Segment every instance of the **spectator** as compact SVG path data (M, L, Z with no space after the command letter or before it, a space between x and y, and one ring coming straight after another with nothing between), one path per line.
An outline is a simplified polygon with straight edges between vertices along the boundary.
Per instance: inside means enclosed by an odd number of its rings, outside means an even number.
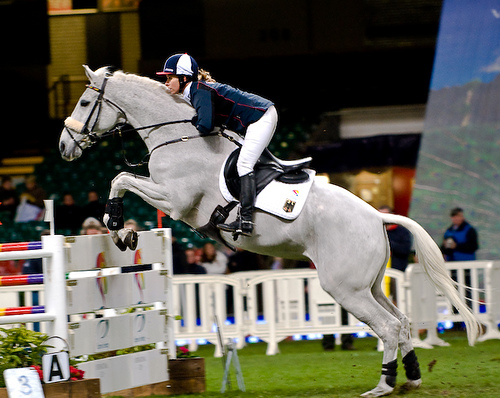
M197 255L195 250L191 248L185 250L186 260L186 267L184 273L187 274L207 274L207 270L204 266L200 264L199 260L199 256Z
M55 212L55 225L56 229L61 230L59 229L69 230L71 234L76 234L81 227L83 220L83 215L81 207L76 204L74 198L72 194L68 192L63 193L62 204L56 207Z
M175 236L172 236L172 253L173 273L174 275L181 274L185 274L187 267L187 263L185 251L182 247L177 240Z
M33 258L35 259L31 259L25 260L23 266L22 270L22 274L42 274L43 272L43 262L42 258ZM46 229L44 229L41 233L41 237L50 235L50 230ZM37 292L33 292L33 297L35 297L35 293L38 301L38 292ZM38 304L33 304L36 305Z
M341 334L341 346L342 350L350 351L355 349L353 345L354 341L354 334ZM325 351L333 351L335 348L335 336L332 334L324 334L322 340L322 346ZM341 308L341 315L342 325L348 325L348 312L343 308Z
M204 244L202 249L201 260L201 265L207 270L207 274L227 274L227 262L228 260L225 254L220 251L216 250L215 246L212 242L208 242Z
M25 189L20 196L20 199L26 198L27 202L40 208L41 209L45 208L43 200L48 198L47 197L45 190L37 184L35 175L30 175L32 176L27 177L25 181Z
M140 230L140 229L139 225L137 221L133 219L129 219L124 222L124 228L128 228L131 229L136 232Z
M105 205L100 202L100 198L98 192L95 190L88 190L88 199L87 203L83 208L83 217L86 218L91 217L95 218L101 222L103 221L103 217L105 209Z
M441 248L446 261L472 261L476 259L476 255L475 253L479 247L477 230L465 220L463 209L457 207L451 210L450 214L452 225L444 232L443 242Z
M233 254L229 256L228 261L228 272L233 273L233 272L244 271L259 270L259 258L257 254L238 248L237 247L237 251Z
M269 267L273 270L280 270L284 268L283 263L284 259L280 257L273 257L272 260L271 267Z
M13 184L12 180L10 176L3 176L0 188L0 212L6 212L9 214L10 220L14 220L15 215L17 207L20 203L19 196Z
M91 217L87 217L89 218L86 218L82 225L82 228L80 234L83 235L94 235L101 234L105 233L105 229L100 221L95 218Z
M399 270L403 272L406 270L412 249L412 240L411 233L405 228L396 224L386 224L386 228L391 250L391 268ZM379 208L379 212L393 214L393 210L389 206L385 205Z

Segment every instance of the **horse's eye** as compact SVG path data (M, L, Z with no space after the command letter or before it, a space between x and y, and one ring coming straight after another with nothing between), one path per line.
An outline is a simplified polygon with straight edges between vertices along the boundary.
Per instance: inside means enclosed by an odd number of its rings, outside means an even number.
M83 98L80 103L81 106L85 107L89 105L90 103L91 102L87 100L83 100Z

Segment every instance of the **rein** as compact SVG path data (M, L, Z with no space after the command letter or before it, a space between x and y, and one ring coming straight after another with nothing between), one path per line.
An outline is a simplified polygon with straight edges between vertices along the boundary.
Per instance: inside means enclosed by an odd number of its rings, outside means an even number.
M223 130L211 132L207 134L200 134L188 136L183 136L179 138L173 139L160 144L155 147L147 154L144 157L139 163L130 163L126 157L126 150L124 146L122 132L136 131L148 128L172 124L192 122L190 120L177 120L179 121L174 121L136 128L130 128L123 130L119 127L118 127L105 133L107 135L118 133L121 139L122 153L125 164L130 167L139 167L148 163L147 157L148 159L154 151L162 147L181 142L186 142L192 139L217 136L227 139L236 145L241 147L241 144L231 136L225 133Z
M158 148L181 142L186 142L192 139L214 136L224 137L236 145L241 147L241 144L231 136L225 133L224 134L225 126L223 126L220 131L216 131L206 134L200 134L182 137L170 140L156 146L138 163L133 163L129 162L126 156L126 150L124 144L122 133L126 133L130 132L183 123L191 123L191 119L184 119L159 123L140 127L122 128L127 124L128 118L124 110L112 101L104 97L104 90L111 74L106 74L101 88L89 84L85 86L97 92L98 96L85 123L81 127L77 129L69 127L65 121L65 126L70 136L79 148L83 150L79 143L87 141L90 147L100 140L108 136L118 134L121 139L122 154L126 165L130 167L139 167L148 163L146 159L150 157L153 152ZM93 130L97 124L101 110L103 101L116 108L125 118L125 122L99 135L93 132ZM71 132L71 129L85 136L82 140L77 141ZM88 128L91 118L97 109L97 116L90 131Z

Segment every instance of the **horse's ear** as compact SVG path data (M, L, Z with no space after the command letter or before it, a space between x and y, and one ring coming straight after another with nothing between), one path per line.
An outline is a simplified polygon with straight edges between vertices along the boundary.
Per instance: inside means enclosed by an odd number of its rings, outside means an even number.
M83 66L85 70L86 75L91 82L95 80L95 73L90 69L88 65L83 65Z

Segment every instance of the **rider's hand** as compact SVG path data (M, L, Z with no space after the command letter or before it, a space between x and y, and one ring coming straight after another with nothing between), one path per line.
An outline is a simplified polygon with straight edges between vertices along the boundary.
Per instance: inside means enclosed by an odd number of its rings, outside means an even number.
M198 116L196 113L191 120L191 124L195 127L197 127L198 117Z

